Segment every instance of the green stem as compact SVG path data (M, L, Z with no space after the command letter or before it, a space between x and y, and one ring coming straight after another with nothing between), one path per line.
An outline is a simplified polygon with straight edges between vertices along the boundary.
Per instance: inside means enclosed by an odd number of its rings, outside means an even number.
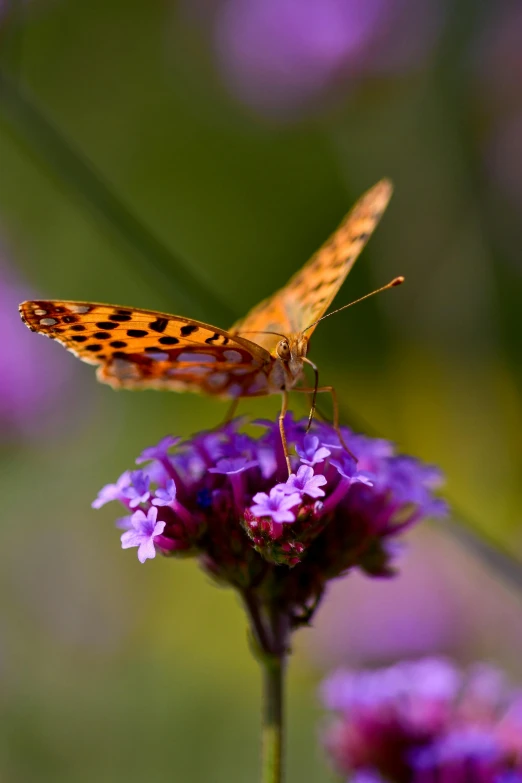
M261 779L262 783L282 783L283 777L282 763L283 747L283 688L285 665L284 656L267 655L260 659L263 677L262 754L261 767L262 775Z
M251 649L261 668L262 678L262 732L261 755L261 783L283 783L284 697L284 677L289 646L290 625L286 613L279 610L276 602L266 602L252 589L242 591L242 596L250 623L251 639Z

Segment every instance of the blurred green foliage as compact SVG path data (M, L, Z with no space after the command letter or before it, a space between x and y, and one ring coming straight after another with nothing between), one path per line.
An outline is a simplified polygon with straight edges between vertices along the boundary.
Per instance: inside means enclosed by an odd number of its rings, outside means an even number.
M111 185L133 212L206 289L177 286L175 263L165 279L145 256L134 251L45 160L30 132L9 108L0 113L0 223L8 260L41 296L112 302L182 313L225 325L284 282L327 236L360 193L384 175L392 177L397 190L387 215L338 298L339 305L402 273L408 284L326 322L315 334L312 352L324 381L335 383L343 402L403 449L444 467L451 493L479 526L520 556L522 413L520 389L520 266L508 263L479 156L480 123L476 116L467 51L480 21L470 4L455 4L436 60L426 69L386 86L362 89L322 113L285 125L254 117L233 102L213 72L206 44L175 6L152 0L58 0L24 6L15 28L5 28L4 67ZM76 405L65 387L63 423L46 436L3 445L1 455L2 480L0 674L2 683L0 777L7 783L35 781L246 781L257 776L258 675L248 652L243 618L233 594L210 587L193 563L158 560L140 567L132 553L121 553L110 507L95 515L89 506L99 487L119 475L143 448L169 432L184 434L216 424L225 413L222 402L153 392L120 394L96 385L91 367L77 366ZM302 654L292 667L289 701L289 781L329 781L316 746L315 670ZM278 399L242 404L253 415L275 414Z

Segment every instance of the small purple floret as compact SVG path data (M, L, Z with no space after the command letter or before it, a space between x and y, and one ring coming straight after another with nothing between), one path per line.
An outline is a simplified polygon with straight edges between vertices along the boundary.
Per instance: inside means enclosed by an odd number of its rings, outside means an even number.
M176 445L180 442L181 438L169 435L160 440L156 446L149 447L143 450L140 456L135 460L138 465L151 460L160 460L168 458L168 452Z
M271 490L269 495L263 492L256 493L253 498L254 504L250 508L251 513L257 517L270 517L275 523L291 523L295 521L295 515L290 509L294 508L302 501L299 493L286 494L280 487L275 487Z
M97 509L114 500L123 500L125 496L124 491L129 487L131 480L131 475L130 471L125 471L119 478L115 484L109 484L104 486L100 491L96 499L92 503L92 508Z
M286 483L279 486L288 494L298 492L303 495L306 495L314 499L325 496L325 491L320 488L327 484L327 478L323 475L314 475L313 468L307 465L301 465L298 469L297 474L290 475Z
M331 454L330 450L324 446L321 446L318 436L307 434L304 437L302 446L296 446L296 451L300 458L302 463L306 465L313 466L322 462Z
M155 491L155 495L151 502L155 506L170 506L176 499L177 492L176 485L173 479L170 479L167 483L165 489L159 488Z
M226 457L218 460L215 468L209 468L209 473L229 475L237 475L250 468L258 466L258 460L249 460L244 457Z
M123 491L123 495L128 501L130 508L135 508L139 505L148 501L150 497L150 493L149 489L150 481L149 477L144 474L141 470L134 471L130 474L131 484Z
M129 530L133 527L132 522L132 515L128 516L122 517L116 520L115 525L118 529L125 530Z
M374 484L368 476L358 472L358 464L351 455L343 451L343 452L334 459L330 459L330 464L334 466L340 475L344 478L349 479L354 483L360 483L371 487Z
M125 549L133 547L138 547L138 559L142 564L147 559L155 558L156 552L154 544L154 539L162 534L166 523L162 521L157 521L158 509L154 506L149 508L147 515L140 509L133 514L131 519L132 529L122 534L121 538L122 548Z

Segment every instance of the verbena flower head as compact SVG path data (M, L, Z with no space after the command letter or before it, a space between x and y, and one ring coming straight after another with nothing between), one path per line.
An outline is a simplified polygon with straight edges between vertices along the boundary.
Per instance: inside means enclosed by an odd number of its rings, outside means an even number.
M324 731L324 744L336 769L351 780L389 781L393 783L421 783L440 780L449 783L504 783L522 780L522 692L511 689L500 671L487 665L477 665L464 672L445 659L434 658L399 663L384 669L356 672L339 670L322 683L323 704L337 715Z
M139 469L125 472L115 483L104 487L92 505L96 508L116 499L128 510L128 516L118 520L124 547L137 547L141 562L157 555L189 554L198 556L203 567L218 580L242 590L258 590L277 596L296 624L307 620L321 596L327 581L356 566L377 577L393 574L393 542L399 534L425 516L443 514L445 505L432 494L441 480L438 472L414 459L395 455L392 444L343 431L344 436L359 462L343 449L332 426L316 422L312 433L306 434L306 421L295 421L288 415L286 426L293 471L289 478L277 423L256 421L254 435L239 431L245 422L240 419L211 432L203 433L185 441L169 437L138 456Z

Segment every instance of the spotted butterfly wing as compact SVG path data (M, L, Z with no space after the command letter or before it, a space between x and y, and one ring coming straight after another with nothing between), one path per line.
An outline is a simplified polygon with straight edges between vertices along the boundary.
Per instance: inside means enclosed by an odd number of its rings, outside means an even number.
M19 305L22 319L30 329L55 339L81 359L98 367L97 374L99 380L116 388L156 388L180 391L198 391L213 395L233 397L255 396L267 393L268 375L274 360L265 349L251 341L198 321L159 312L84 302L52 301L28 301Z
M284 287L252 309L245 317L233 325L230 333L248 335L272 352L279 338L258 333L262 331L271 331L286 335L297 335L324 315L377 225L389 202L392 192L392 183L384 178L362 196L332 235L301 269L290 280ZM311 335L313 328L306 332Z

